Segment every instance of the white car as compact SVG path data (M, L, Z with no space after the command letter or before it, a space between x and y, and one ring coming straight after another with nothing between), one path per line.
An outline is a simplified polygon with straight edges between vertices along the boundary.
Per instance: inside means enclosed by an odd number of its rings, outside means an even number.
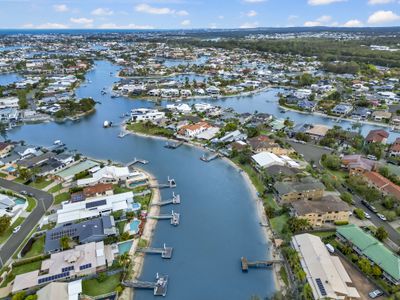
M13 229L13 233L17 233L21 228L20 224L19 226L18 226Z
M384 294L383 293L382 291L377 289L378 290L375 290L371 292L368 294L370 298L374 299Z
M378 213L377 215L381 220L386 221L387 220L385 216L381 214Z
M369 219L372 217L366 212L364 212L364 214L365 218Z

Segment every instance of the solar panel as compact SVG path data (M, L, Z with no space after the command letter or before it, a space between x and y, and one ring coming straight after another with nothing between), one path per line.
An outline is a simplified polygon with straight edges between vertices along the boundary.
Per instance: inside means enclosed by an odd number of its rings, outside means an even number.
M87 269L92 267L92 264L90 263L88 264L82 265L80 266L80 270L82 270Z
M105 200L100 200L98 201L97 201L86 203L86 207L87 209L103 205L104 205L108 202Z
M322 296L326 296L327 294L327 293L320 278L316 278L315 280L320 291Z
M69 271L74 270L74 266L70 266L62 268L62 271L63 273Z

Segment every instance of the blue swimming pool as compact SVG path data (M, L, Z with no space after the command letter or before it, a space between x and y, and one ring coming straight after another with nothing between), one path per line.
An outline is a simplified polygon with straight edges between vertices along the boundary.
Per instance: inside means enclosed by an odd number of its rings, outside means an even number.
M129 187L133 188L136 187L143 185L147 183L147 180L144 180L135 182L129 184Z
M26 200L24 199L18 198L13 201L18 205L21 205L25 204Z
M137 211L141 209L141 204L139 203L133 203L132 206L133 211Z
M130 248L131 249L133 241L131 240L129 241L128 241L121 243L118 244L118 253L121 255L125 253L129 252Z
M139 226L141 222L140 220L136 219L135 219L130 223L129 227L130 225L130 233L132 234L136 234L139 230Z

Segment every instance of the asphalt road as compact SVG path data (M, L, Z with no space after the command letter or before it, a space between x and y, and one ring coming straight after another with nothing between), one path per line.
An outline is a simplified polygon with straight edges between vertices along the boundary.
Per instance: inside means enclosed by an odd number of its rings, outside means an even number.
M50 194L34 188L13 182L5 180L0 178L0 186L18 193L22 191L26 191L28 193L32 193L37 200L37 204L35 208L21 225L21 229L17 233L13 233L6 243L1 247L0 252L0 267L10 259L18 248L29 234L30 232L38 223L47 210L51 205L53 201L53 196Z
M296 143L292 141L288 140L288 142L298 153L302 154L305 160L309 162L312 161L314 162L319 170L322 170L324 167L320 165L320 159L323 153L331 153L331 151L319 146L310 143L304 144ZM400 246L400 233L386 222L381 220L375 213L371 211L365 206L361 202L362 198L355 194L351 193L355 202L354 206L361 209L369 214L371 217L369 220L377 227L383 226L388 233L389 239L399 246ZM348 192L347 187L340 186L337 190L341 193Z

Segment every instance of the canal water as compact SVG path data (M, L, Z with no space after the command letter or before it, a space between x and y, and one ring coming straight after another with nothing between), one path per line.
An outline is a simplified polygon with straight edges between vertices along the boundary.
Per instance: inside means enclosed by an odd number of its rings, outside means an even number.
M162 184L170 176L176 179L177 187L174 191L181 195L182 203L176 206L163 207L161 211L166 214L173 209L181 214L181 224L177 227L172 227L168 221L160 221L157 226L152 245L156 247L165 243L174 248L173 259L166 261L157 256L147 255L141 280L153 280L157 272L171 276L166 299L182 300L191 299L249 299L253 294L264 298L275 292L272 270L252 270L245 275L240 269L240 257L245 256L251 259L267 259L270 245L260 226L255 202L241 174L230 165L222 160L205 163L200 160L203 151L193 147L183 146L175 150L164 149L162 140L132 136L117 138L120 131L118 126L104 130L102 126L104 120L110 120L117 124L123 120L119 117L134 107L150 107L154 105L149 102L118 98L112 99L109 93L101 96L101 89L106 88L109 92L112 85L117 79L109 74L115 74L118 68L107 62L97 62L95 68L87 74L88 83L80 87L76 93L78 97L92 97L100 102L95 113L80 120L61 123L48 123L22 126L9 132L7 137L13 140L25 140L29 143L48 146L55 140L61 139L71 149L96 158L127 162L135 157L151 161L145 168L156 176ZM155 299L151 291L136 291L136 299ZM162 197L166 199L171 197L173 190L162 190Z
M2 73L4 74L0 74L0 86L5 86L13 83L18 82L23 80L23 77L15 73Z

